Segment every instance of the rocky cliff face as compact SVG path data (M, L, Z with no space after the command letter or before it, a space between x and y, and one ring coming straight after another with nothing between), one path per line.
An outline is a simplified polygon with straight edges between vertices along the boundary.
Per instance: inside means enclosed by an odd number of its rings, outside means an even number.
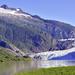
M43 19L38 16L34 15L31 15L25 12L24 12L20 9L8 8L10 7L5 6L1 6L0 9L0 37L1 35L0 39L2 39L8 41L13 44L20 49L25 51L26 52L39 52L53 50L57 50L61 49L61 50L70 48L74 46L74 40L60 41L58 40L62 39L75 38L75 27L72 26L68 24L62 22L51 20L47 20Z

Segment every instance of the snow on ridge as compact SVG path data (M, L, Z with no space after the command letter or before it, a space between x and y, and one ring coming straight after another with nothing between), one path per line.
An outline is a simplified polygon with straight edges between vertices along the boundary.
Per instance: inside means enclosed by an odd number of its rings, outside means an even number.
M75 38L70 38L66 39L60 39L57 41L74 41L75 39Z
M19 11L19 9L15 10L8 9L0 8L0 13L7 14L11 14L17 16L23 16L27 18L33 18L31 16L27 14L17 12Z

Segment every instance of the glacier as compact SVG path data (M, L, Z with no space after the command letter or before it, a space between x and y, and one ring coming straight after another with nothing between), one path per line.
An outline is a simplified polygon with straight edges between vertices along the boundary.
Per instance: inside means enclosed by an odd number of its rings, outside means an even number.
M65 50L60 51L62 50L54 51L50 51L38 53L30 55L30 57L37 59L48 60L75 60L75 47L72 48Z

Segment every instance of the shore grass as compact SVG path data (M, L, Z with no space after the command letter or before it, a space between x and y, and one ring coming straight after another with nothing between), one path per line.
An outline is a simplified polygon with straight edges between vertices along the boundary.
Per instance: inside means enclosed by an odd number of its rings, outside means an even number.
M21 72L14 75L75 75L75 66L70 66L68 67L59 67L53 68L41 69L35 70L28 72Z
M17 57L13 55L12 55L4 49L1 48L0 51L0 63L6 62L4 63L8 62L19 61L30 61L32 59L28 58L21 57Z

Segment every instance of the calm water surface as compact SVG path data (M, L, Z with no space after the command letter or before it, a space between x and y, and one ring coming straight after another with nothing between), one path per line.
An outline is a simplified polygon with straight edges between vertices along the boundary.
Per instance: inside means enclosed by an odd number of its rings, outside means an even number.
M13 75L18 72L23 71L28 71L40 68L46 68L51 67L55 67L68 66L75 66L75 61L56 61L58 60L53 61L55 60L51 61L37 60L32 60L34 61L24 62L18 62L7 64L9 63L3 64L4 63L0 64L0 75Z

